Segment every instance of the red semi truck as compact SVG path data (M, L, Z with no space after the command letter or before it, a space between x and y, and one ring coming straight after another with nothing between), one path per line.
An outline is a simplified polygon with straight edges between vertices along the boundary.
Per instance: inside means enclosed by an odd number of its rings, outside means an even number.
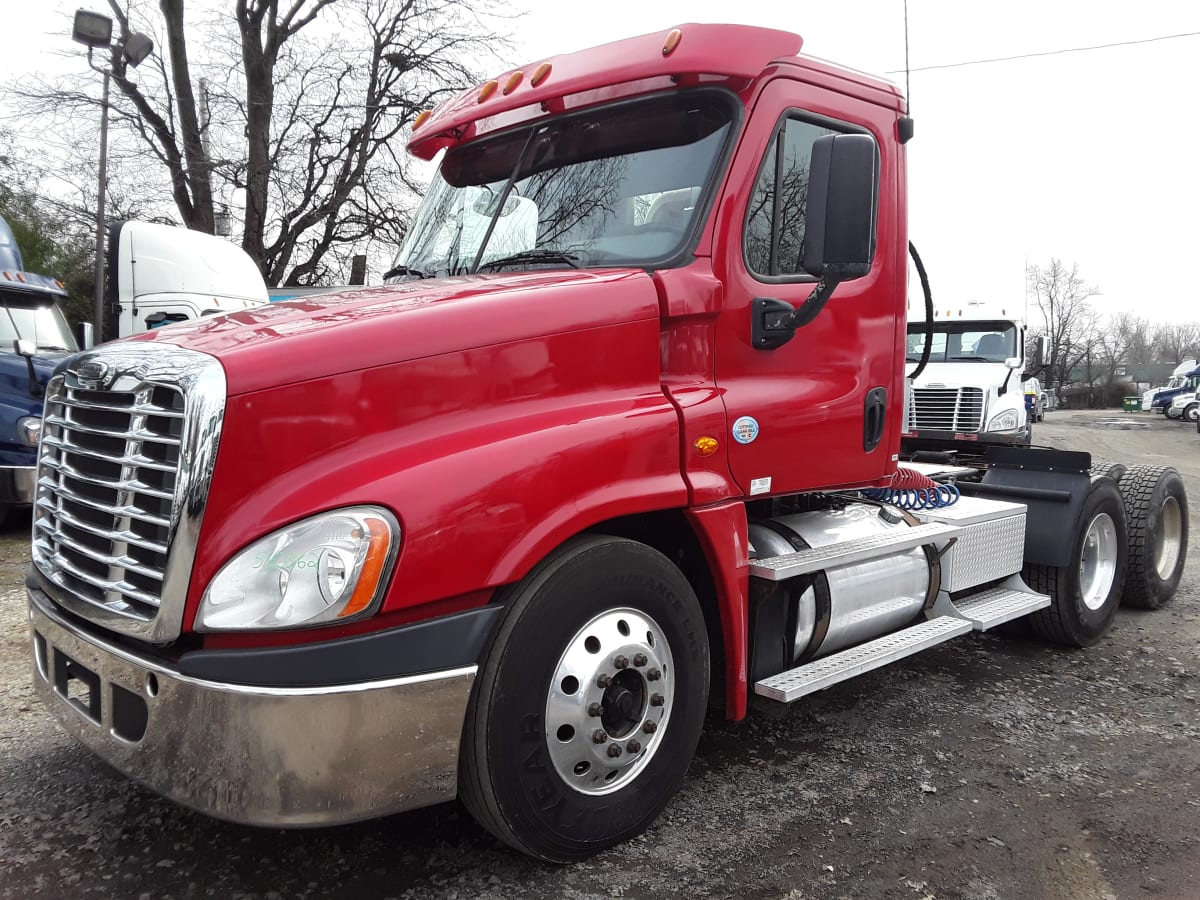
M974 467L900 460L906 389L906 143L913 129L894 85L802 54L798 35L731 25L686 25L526 66L467 91L416 121L408 150L424 160L444 156L385 287L311 297L173 326L76 355L48 386L28 586L35 679L42 700L68 731L122 772L181 803L226 820L273 826L316 826L377 816L460 797L480 823L517 849L551 861L578 860L645 830L681 784L709 708L737 721L751 700L782 704L954 637L1000 625L1073 646L1101 638L1121 603L1158 607L1176 591L1187 547L1187 496L1173 469L1093 464L1086 453L1002 448Z

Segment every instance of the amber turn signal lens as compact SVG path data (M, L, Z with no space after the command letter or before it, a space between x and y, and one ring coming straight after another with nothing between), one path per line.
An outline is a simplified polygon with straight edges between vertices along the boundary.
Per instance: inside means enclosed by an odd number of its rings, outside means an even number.
M719 445L717 440L713 437L705 435L696 439L694 446L699 455L705 457L713 455L717 450Z
M432 110L428 109L420 113L415 120L412 127L414 131L420 128L432 115Z
M543 83L550 74L552 68L550 63L541 63L535 70L530 80L531 86L536 87Z
M664 42L662 49L662 54L664 57L670 55L677 47L682 37L682 33L680 29L673 29L668 34Z
M502 93L505 95L511 94L521 83L524 77L522 71L518 71L509 76L505 83Z
M374 597L387 561L390 548L390 532L387 525L380 518L370 517L364 519L370 531L369 545L358 582L353 595L343 610L338 613L338 618L350 617L360 612L370 605Z

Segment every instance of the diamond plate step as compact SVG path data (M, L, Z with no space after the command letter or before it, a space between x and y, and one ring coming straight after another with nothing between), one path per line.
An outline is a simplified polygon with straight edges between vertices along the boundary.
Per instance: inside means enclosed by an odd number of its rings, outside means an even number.
M1048 607L1051 603L1050 597L1030 592L999 586L987 590L955 602L956 609L971 622L977 631L983 631L1038 610Z
M836 543L770 558L750 560L750 576L772 581L782 581L796 576L829 568L854 564L886 556L960 534L963 530L960 526L943 523L929 523L840 543Z
M950 616L941 616L926 622L842 651L757 682L754 687L755 693L767 698L790 703L799 698L931 647L974 630L971 621Z

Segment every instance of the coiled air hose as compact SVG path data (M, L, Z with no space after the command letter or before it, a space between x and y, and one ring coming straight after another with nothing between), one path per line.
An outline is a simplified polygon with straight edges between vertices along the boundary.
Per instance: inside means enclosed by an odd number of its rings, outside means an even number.
M893 477L891 485L886 488L865 489L860 492L869 499L885 502L905 510L929 510L948 507L956 503L960 496L960 490L953 484L941 484L914 470L901 466Z

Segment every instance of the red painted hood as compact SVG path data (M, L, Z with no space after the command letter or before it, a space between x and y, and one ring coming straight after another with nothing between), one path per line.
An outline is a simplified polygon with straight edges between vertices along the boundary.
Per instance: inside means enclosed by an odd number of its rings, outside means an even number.
M425 357L613 324L613 291L620 291L623 318L656 318L660 313L654 283L644 271L635 269L535 272L457 277L322 294L162 328L134 339L166 341L219 357L225 369L229 396Z

